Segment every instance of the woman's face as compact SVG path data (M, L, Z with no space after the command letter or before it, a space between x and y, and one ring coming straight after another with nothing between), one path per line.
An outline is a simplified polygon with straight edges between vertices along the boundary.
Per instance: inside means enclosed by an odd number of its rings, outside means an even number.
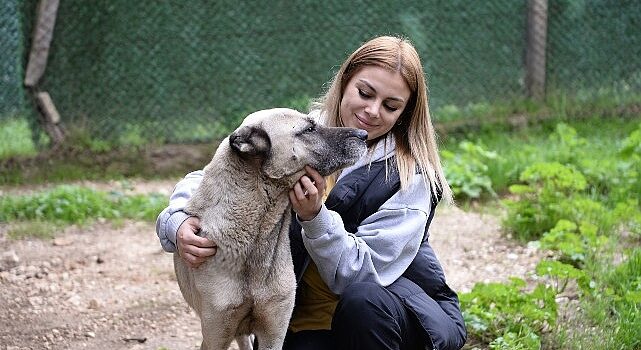
M384 135L391 130L401 115L410 97L410 88L399 72L389 70L376 66L368 66L359 70L348 82L345 88L340 105L340 116L344 126L362 129L368 131L368 139L372 140Z

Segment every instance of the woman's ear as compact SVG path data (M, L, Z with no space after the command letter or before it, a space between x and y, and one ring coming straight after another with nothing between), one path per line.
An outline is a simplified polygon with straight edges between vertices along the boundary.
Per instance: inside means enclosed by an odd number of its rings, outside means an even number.
M232 133L229 137L230 146L235 152L241 156L264 157L268 154L271 148L271 142L268 135L263 128L256 126L243 126Z

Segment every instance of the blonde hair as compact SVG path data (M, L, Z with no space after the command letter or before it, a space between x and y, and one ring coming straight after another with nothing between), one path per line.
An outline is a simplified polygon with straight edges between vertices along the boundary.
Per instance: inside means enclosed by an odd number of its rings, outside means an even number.
M408 85L411 91L410 98L396 125L390 131L394 137L396 145L396 161L402 189L406 189L411 181L417 170L427 176L432 193L437 196L441 196L446 203L453 203L451 190L443 172L436 142L436 134L431 121L428 104L428 93L423 68L418 54L412 44L405 38L389 36L381 36L368 41L351 54L339 69L325 94L316 105L326 117L326 123L330 126L343 126L340 114L340 105L346 85L353 76L361 69L368 66L376 66L400 73Z

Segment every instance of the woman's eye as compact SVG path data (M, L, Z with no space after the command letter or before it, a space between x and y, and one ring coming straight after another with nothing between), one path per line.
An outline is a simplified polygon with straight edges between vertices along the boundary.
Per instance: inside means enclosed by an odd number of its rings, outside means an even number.
M360 89L358 89L358 91L359 95L365 98L369 98L370 96L369 94L364 91Z
M388 111L393 112L397 110L399 109L396 107L391 106L387 105L385 105L385 107Z

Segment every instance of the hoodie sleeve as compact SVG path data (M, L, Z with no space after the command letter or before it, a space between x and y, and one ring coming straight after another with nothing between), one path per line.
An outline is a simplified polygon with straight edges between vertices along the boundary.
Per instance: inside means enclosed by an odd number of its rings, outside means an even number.
M378 211L365 219L354 234L345 230L343 222L339 214L329 210L323 205L318 215L313 220L301 222L303 241L310 255L318 267L320 275L334 293L340 294L351 283L359 281L371 281L387 286L400 277L416 256L422 240L431 208L429 189L424 186L422 176L414 176L413 183L408 189L398 192L385 202Z
M159 215L156 222L156 231L163 249L168 252L176 252L176 234L179 227L189 216L183 210L195 190L201 183L203 175L203 170L198 170L190 173L177 183L170 197L168 207L163 210Z

